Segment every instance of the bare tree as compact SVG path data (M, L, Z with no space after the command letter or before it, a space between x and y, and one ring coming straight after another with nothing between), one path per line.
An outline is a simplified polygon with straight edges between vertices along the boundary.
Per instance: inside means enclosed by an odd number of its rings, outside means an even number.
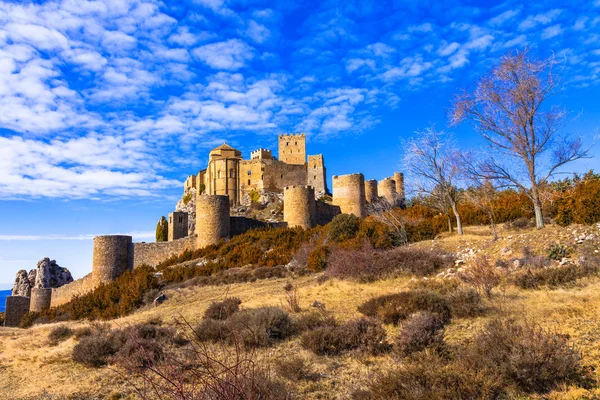
M459 193L456 187L459 176L459 159L457 150L453 147L443 131L438 131L431 126L423 131L417 131L416 136L405 144L404 166L412 175L412 185L417 194L429 197L432 201L441 206L446 205L452 210L456 220L458 234L462 236L463 232L461 220L457 207Z
M401 215L395 211L391 203L384 198L379 199L367 205L368 214L373 216L378 221L390 227L399 240L400 244L409 244L405 227L405 222Z
M475 180L475 186L469 188L465 193L468 200L481 210L485 212L490 222L490 228L492 232L494 241L498 239L497 228L496 230L495 207L495 201L498 196L498 192L490 180L478 181L480 180Z
M550 178L556 174L558 169L568 163L587 156L587 150L583 150L580 138L572 140L560 133L564 124L566 112L558 107L542 108L557 89L557 79L553 71L554 59L536 60L530 58L527 48L520 52L509 52L491 72L479 81L475 90L472 94L464 92L455 97L450 117L452 125L467 120L474 121L477 130L496 152L495 157L489 156L479 163L478 170L483 177L496 181L503 187L514 187L525 192L533 204L538 228L544 227L539 187L548 182Z

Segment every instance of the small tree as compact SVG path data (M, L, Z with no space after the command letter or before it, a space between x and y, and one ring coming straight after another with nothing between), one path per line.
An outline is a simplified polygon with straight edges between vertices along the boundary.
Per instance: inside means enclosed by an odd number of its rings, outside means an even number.
M472 120L480 134L490 145L495 152L495 157L487 155L485 160L478 163L478 173L483 177L497 181L504 187L514 187L526 193L534 207L537 228L544 228L540 187L548 183L549 179L556 174L558 169L568 163L587 156L587 151L583 149L580 138L572 140L560 133L566 115L565 111L556 107L545 109L546 100L557 91L557 79L553 72L554 59L536 60L530 58L527 50L515 53L509 52L492 71L478 82L476 90L471 94L464 92L455 97L450 117L452 124L457 124L465 120Z
M405 144L404 166L412 175L414 188L417 194L429 197L432 203L437 205L436 208L440 210L446 205L445 214L449 207L455 216L458 234L463 235L461 219L457 206L459 198L459 192L456 187L459 176L459 160L458 153L445 137L445 133L431 127L421 131L417 131L416 136Z
M167 219L163 216L162 215L158 222L156 228L156 242L164 242L168 240L168 224Z
M470 202L487 214L490 224L490 228L492 232L494 240L498 240L495 218L495 200L497 199L498 193L490 180L485 180L481 182L476 180L476 186L469 188L465 193L468 200Z

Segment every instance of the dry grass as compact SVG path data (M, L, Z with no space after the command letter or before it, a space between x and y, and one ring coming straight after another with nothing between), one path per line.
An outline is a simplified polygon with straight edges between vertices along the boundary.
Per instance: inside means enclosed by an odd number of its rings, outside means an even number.
M48 324L25 330L11 328L0 328L0 399L18 399L39 398L43 390L58 398L67 398L74 394L82 394L84 398L103 398L112 393L120 393L135 398L123 378L109 367L97 369L86 368L71 361L71 352L77 341L73 336L53 347L48 342L48 333L59 324ZM572 342L582 351L584 364L600 370L600 278L586 278L577 286L566 289L525 291L512 287L501 290L495 289L490 303L493 307L491 311L480 317L455 319L446 327L445 340L451 345L465 341L488 320L499 316L534 321L545 327L570 335ZM268 349L260 350L261 355L273 360L282 359L291 354L301 357L310 363L312 375L318 378L301 380L295 383L301 399L331 398L333 392L337 398L346 398L379 372L395 364L393 355L345 354L339 357L318 357L302 348L299 339L295 338ZM229 297L238 297L242 300L241 309L265 306L280 306L285 303L283 287L290 279L275 279L216 287L211 286L174 289L166 292L168 300L157 308L145 307L134 314L109 322L114 328L142 322L158 317L167 323L181 316L192 322L199 321L210 303ZM294 280L303 310L309 311L315 299L325 304L340 323L360 317L356 307L369 298L405 290L410 282L409 277L368 283L332 280L320 285L314 275ZM417 246L432 246L455 252L466 247L485 248L492 258L498 257L503 246L518 252L525 245L539 252L558 240L571 244L573 235L569 229L550 226L542 231L500 231L503 238L493 243L487 227L467 228L467 235L461 238L452 236L417 244ZM600 397L600 389L563 388L548 395L550 399ZM72 329L88 326L87 321L62 323ZM394 337L398 329L386 325L389 337Z

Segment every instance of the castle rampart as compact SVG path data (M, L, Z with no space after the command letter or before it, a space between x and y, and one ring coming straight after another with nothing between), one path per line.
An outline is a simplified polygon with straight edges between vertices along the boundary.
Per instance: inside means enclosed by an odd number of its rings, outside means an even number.
M196 229L197 235L196 248L201 248L209 245L218 243L221 239L228 239L230 236L230 205L228 196L214 195L199 195L196 201Z
M136 268L142 265L146 265L155 266L173 256L177 256L186 251L191 251L195 250L196 242L196 235L193 235L167 242L153 242L149 243L143 242L139 242L133 243L133 255L134 253L133 267Z
M30 312L41 312L42 310L50 308L51 304L52 288L32 288L31 294L30 307Z
M366 206L364 177L362 173L357 174L354 174L338 176L333 176L333 203L339 206L342 212L348 214L353 214L360 218L366 218Z
M75 296L81 296L93 290L97 286L97 282L94 281L93 272L81 278L61 287L52 289L51 302L51 307L55 307L67 303Z
M289 186L284 188L284 220L288 225L290 227L296 227L298 226L307 229L314 227L316 224L316 210L314 188L307 186Z
M393 177L396 184L396 189L397 203L404 203L405 201L405 193L404 174L400 172L395 172Z
M178 239L186 237L188 234L188 212L173 212L168 215L168 241L172 241Z
M378 186L377 181L373 179L374 180L366 180L365 183L365 198L368 203L372 203L376 201L378 198Z
M380 196L384 198L392 205L396 205L396 183L393 179L389 178L385 178L379 182L378 188L378 192Z
M9 327L18 327L23 316L29 312L30 308L30 298L23 296L8 296L6 300L5 319L4 326Z
M108 235L94 237L92 273L94 280L98 283L106 283L111 282L127 270L131 270L133 266L133 252L132 237L123 235Z

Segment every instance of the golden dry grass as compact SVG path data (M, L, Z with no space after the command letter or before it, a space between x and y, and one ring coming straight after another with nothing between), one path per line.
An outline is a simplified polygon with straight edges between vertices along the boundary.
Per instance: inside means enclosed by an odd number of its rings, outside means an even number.
M0 399L18 399L39 398L45 392L57 398L68 398L76 394L83 398L107 398L112 394L130 394L130 398L135 398L125 380L110 367L95 369L84 367L71 361L71 351L77 340L71 338L53 347L48 342L48 333L58 324L48 324L25 330L13 328L0 328ZM600 370L600 278L585 280L567 289L525 291L512 287L494 291L491 303L493 309L487 316L471 319L455 319L447 329L446 339L451 345L467 340L486 320L499 316L529 321L570 336L573 342L582 351L584 364ZM243 300L242 307L249 308L267 305L284 305L284 278L230 286L181 288L166 291L168 300L158 308L145 307L132 315L109 322L115 327L146 321L157 317L168 323L174 319L183 317L192 323L199 320L209 304L226 296L237 296ZM322 377L317 382L305 381L297 385L301 398L312 399L345 398L382 369L396 362L389 356L371 356L348 354L341 357L317 357L302 349L297 338L261 352L261 356L273 359L295 353L311 361L311 367ZM315 299L321 302L340 320L346 320L360 316L355 307L371 297L399 291L408 285L409 279L396 279L364 284L337 280L331 280L319 285L315 276L297 278L293 283L299 288L300 304L307 310ZM503 239L492 242L486 227L471 227L463 237L445 235L433 242L423 242L416 245L441 247L455 252L465 248L473 248L497 258L503 247L518 252L523 245L528 245L540 252L556 241L572 244L572 228L567 229L551 226L542 231L501 232ZM576 388L562 388L549 395L552 399L572 398L600 398L600 390L596 389L588 391ZM89 322L65 322L67 326L74 328L89 325ZM394 327L387 327L391 339L395 333ZM578 231L589 228L577 227Z

